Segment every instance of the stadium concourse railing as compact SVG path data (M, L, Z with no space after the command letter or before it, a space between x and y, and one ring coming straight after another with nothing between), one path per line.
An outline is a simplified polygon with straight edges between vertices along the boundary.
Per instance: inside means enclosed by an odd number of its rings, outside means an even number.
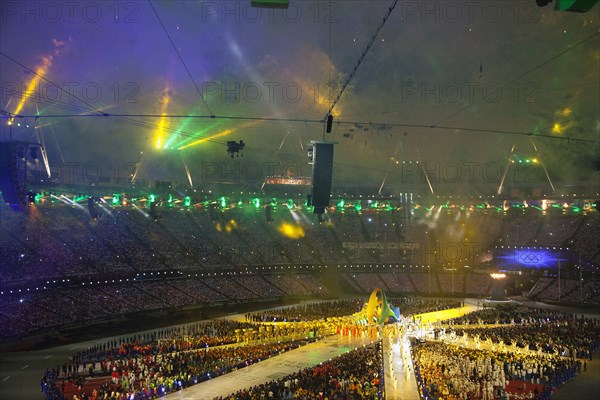
M389 273L394 272L418 274L429 273L429 267L421 264L402 264L395 262L374 263L370 262L355 262L344 264L329 263L307 264L241 265L237 266L227 265L201 266L184 266L173 269L167 269L139 272L132 271L128 272L69 275L57 275L7 280L2 280L2 294L30 293L38 291L89 284L102 284L150 281L154 280L187 278L252 274L309 274L317 272L337 272L342 271L342 273L363 272ZM431 274L442 272L431 266ZM456 292L462 292L457 288ZM438 293L440 289L434 289ZM456 274L462 276L465 274Z

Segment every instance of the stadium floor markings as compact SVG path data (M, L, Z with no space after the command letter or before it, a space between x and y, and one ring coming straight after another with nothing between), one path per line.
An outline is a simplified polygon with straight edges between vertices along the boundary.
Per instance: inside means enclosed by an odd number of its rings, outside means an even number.
M53 357L52 356L54 355L49 355L45 357L43 358L46 359Z
M9 376L8 376L4 378L3 381L3 382L9 379L11 377Z
M26 365L21 368L23 370L29 367L29 364Z

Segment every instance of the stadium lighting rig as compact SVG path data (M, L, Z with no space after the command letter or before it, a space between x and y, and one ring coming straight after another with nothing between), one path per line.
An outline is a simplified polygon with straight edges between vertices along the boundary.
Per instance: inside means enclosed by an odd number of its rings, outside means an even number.
M245 144L242 139L238 142L234 141L227 141L227 153L231 156L229 157L234 158L234 155L239 156L241 151L245 148Z

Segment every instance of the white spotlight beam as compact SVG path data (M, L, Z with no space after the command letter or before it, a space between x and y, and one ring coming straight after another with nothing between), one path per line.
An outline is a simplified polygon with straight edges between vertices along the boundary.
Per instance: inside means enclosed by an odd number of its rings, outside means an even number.
M532 146L540 163L541 164L549 183L552 189L553 193L556 193L556 190L551 179L543 161L541 154L537 148L533 140L530 140Z
M512 159L512 155L513 155L516 148L516 144L513 144L509 157L508 157L504 172L498 188L497 194L500 195L502 191L504 182Z

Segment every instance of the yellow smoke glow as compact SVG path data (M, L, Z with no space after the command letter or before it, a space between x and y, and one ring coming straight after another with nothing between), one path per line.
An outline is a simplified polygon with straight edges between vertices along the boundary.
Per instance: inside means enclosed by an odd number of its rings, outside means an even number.
M224 225L219 222L216 222L215 225L216 230L221 233L223 232L230 233L234 231L232 230L238 229L238 224L233 218L226 223Z
M166 123L167 123L166 113L169 102L170 102L169 89L168 85L164 90L163 95L161 102L161 117L159 121L157 129L155 133L155 144L157 149L160 149L162 147L163 141L165 134Z
M572 111L573 110L569 107L567 107L562 110L561 110L560 114L565 117L567 117L571 115Z
M305 234L304 229L300 226L284 222L280 225L278 229L281 234L286 237L292 239L299 239L305 236Z

